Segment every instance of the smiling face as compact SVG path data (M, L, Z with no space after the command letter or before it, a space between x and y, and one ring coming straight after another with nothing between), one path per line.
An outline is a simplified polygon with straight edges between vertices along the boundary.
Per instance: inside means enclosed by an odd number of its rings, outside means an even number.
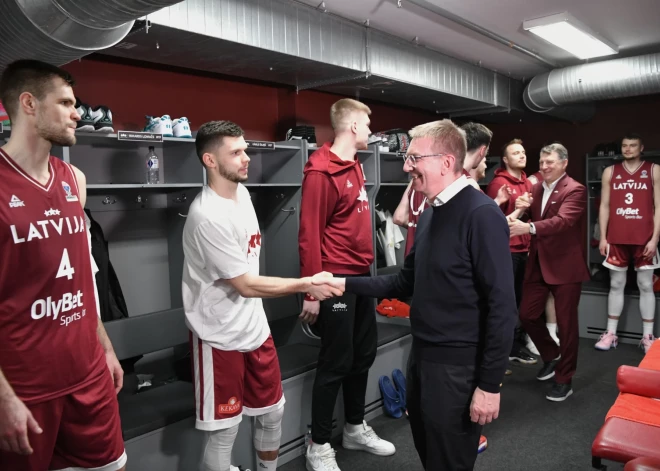
M413 139L406 154L410 157L404 162L403 170L411 174L412 180L412 189L429 197L433 197L439 193L443 188L443 181L445 176L453 172L455 161L454 155L444 155L435 148L433 137L421 137Z
M542 153L539 162L539 168L545 182L550 184L557 180L565 173L568 163L568 159L561 160L557 152L553 151L550 153Z
M204 154L204 162L211 171L217 171L218 174L225 179L235 183L245 182L248 178L248 170L250 159L246 152L247 146L243 136L235 137L226 136L222 138L222 144L213 150Z
M81 118L75 108L76 100L72 89L61 77L53 78L53 83L46 95L40 100L26 92L27 96L21 96L22 100L33 100L34 110L34 119L38 135L45 140L56 146L73 146L76 142L75 132L76 124Z

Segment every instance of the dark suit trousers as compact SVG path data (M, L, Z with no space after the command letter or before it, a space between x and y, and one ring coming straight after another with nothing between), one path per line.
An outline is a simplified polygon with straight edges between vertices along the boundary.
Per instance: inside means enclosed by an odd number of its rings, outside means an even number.
M407 382L407 406L414 443L423 466L427 471L462 471L473 470L477 455L482 426L470 420L470 406L473 393L477 386L478 365L448 365L425 359L423 353L413 345L408 364Z
M532 261L531 257L528 263L535 263L532 275L525 280L523 287L523 296L520 309L520 319L525 330L536 346L544 362L548 362L556 358L561 354L561 359L555 370L555 382L562 384L570 383L577 366L579 330L578 315L578 307L582 286L581 282L556 285L548 285L543 278L537 256ZM553 341L547 329L543 315L549 291L554 295L559 335L560 347Z

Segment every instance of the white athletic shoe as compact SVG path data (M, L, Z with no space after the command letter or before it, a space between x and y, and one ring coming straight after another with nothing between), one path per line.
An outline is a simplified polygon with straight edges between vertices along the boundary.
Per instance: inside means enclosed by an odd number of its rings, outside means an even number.
M172 121L169 115L163 115L162 117L158 117L146 116L147 123L144 129L145 132L153 132L151 133L161 134L166 137L173 137L172 125Z
M336 451L331 446L329 442L323 445L318 445L310 444L307 449L306 458L306 469L309 471L340 471L335 458Z
M188 119L186 117L182 117L177 119L172 122L172 128L173 136L179 138L192 138L192 136Z
M354 450L362 450L380 456L389 456L394 454L396 450L393 444L380 438L371 427L367 425L366 421L365 420L356 433L349 433L345 425L343 432L343 439L342 444L345 449Z

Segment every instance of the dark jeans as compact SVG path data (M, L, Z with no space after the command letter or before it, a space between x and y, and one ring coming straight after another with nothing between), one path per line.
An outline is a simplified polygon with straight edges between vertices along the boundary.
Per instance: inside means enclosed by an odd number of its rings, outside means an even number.
M343 296L334 298L321 302L320 311L317 321L317 331L321 337L321 346L313 388L312 407L312 441L317 444L324 444L330 441L332 430L332 418L339 389L343 385L344 410L346 423L356 425L361 424L364 418L365 398L369 369L375 360L377 345L377 329L374 302L373 298L358 296L348 293Z
M473 394L478 382L478 365L449 365L425 359L414 344L410 357L406 381L407 391L407 404L413 440L424 469L431 471L458 471L473 470L477 455L482 426L470 420L470 406Z

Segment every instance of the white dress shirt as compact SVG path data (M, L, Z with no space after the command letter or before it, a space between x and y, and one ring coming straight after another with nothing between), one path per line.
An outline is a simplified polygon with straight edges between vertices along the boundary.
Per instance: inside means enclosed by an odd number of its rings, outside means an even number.
M433 202L433 206L440 206L447 203L448 201L466 187L470 185L465 175L461 175L460 177L449 185L441 192L436 196Z
M542 199L541 215L543 215L546 205L556 186L559 181L563 178L566 173L564 173L556 180L552 184L548 185L545 181L542 184L544 191ZM530 234L536 234L536 230L534 224L530 223Z

